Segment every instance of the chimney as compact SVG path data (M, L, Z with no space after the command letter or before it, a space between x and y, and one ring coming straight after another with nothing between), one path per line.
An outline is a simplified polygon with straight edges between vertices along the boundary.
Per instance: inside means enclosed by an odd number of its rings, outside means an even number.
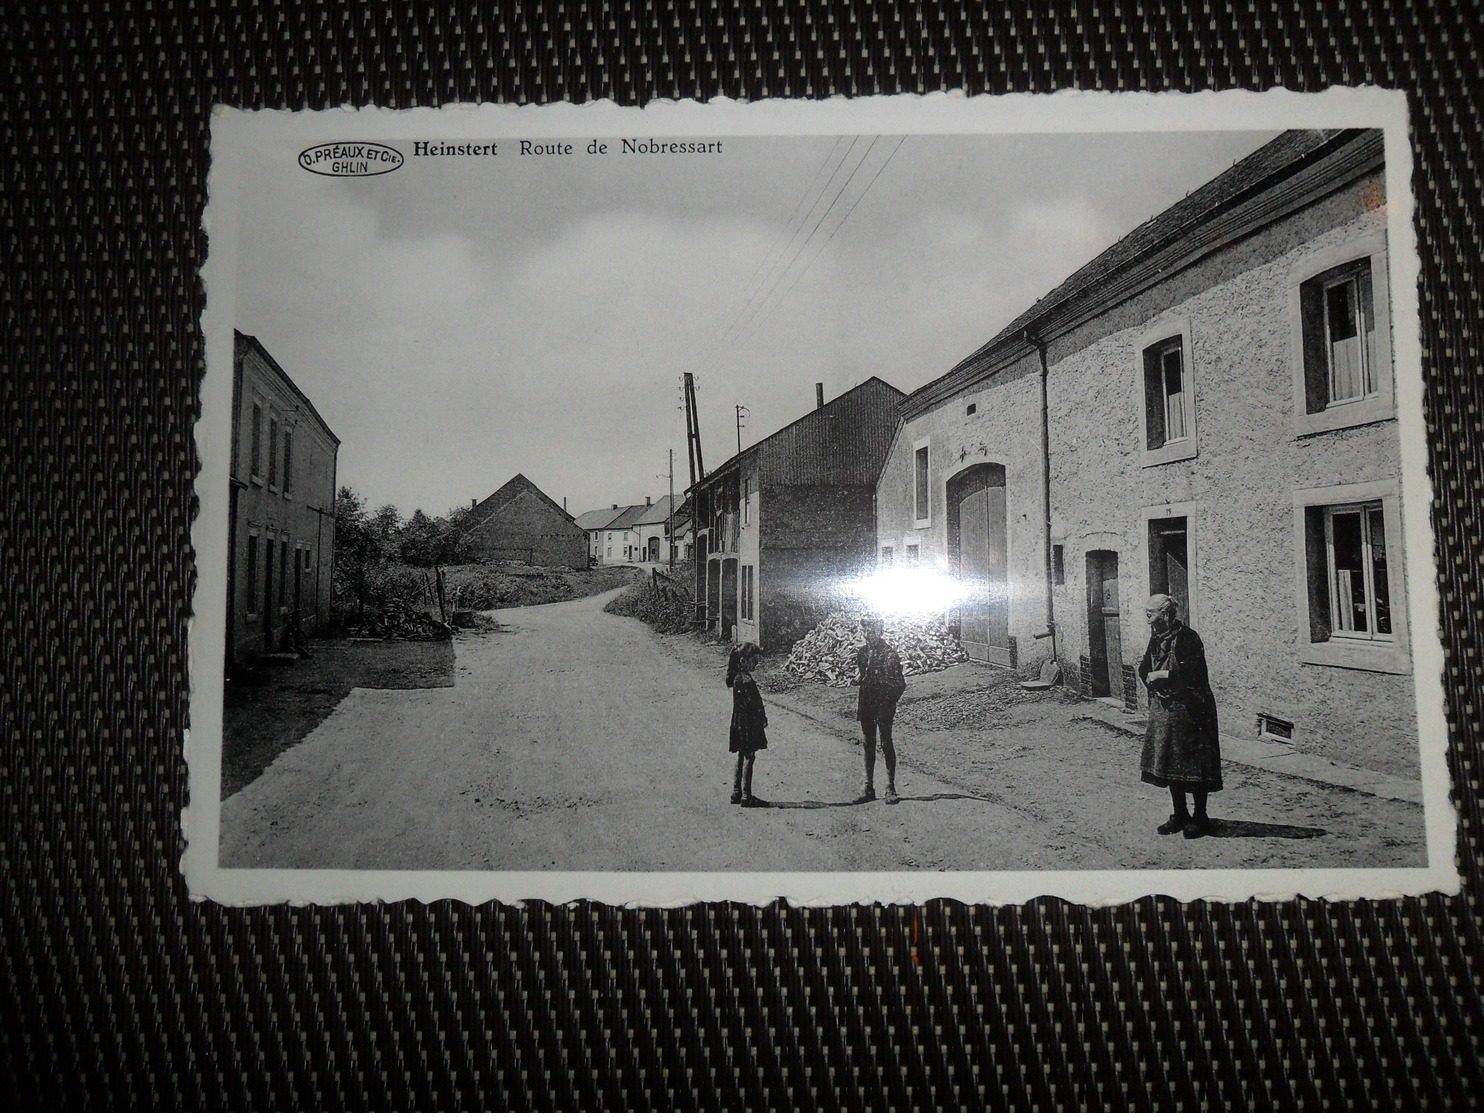
M615 503L614 502L611 506L612 510L616 510L619 506Z
M478 502L477 498L471 498L471 510L477 507Z
M651 498L647 496L645 497L646 508L649 508L651 505Z
M824 386L822 382L816 382L816 409L822 409L825 403L824 394Z
M562 503L562 505L564 512L567 511L567 498L564 496Z

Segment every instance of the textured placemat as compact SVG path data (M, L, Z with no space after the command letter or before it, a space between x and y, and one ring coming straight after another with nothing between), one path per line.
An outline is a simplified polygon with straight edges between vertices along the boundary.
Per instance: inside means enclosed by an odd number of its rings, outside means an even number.
M0 20L5 69L0 473L4 603L0 616L4 910L0 1095L14 1102L92 1107L1073 1108L1476 1107L1484 1098L1479 856L1480 478L1484 476L1481 361L1480 12L1478 5L1257 2L1235 13L1205 5L1081 4L1035 15L913 3L580 2L480 11L462 0L447 5L267 4L8 5ZM203 354L199 324L209 106L411 105L461 101L802 97L947 90L1316 88L1361 82L1408 90L1415 128L1422 319L1454 776L1461 794L1465 895L1390 903L1180 904L1158 899L1094 912L1051 901L1000 910L955 904L819 910L714 905L671 911L457 905L232 910L189 902L181 878L193 446Z

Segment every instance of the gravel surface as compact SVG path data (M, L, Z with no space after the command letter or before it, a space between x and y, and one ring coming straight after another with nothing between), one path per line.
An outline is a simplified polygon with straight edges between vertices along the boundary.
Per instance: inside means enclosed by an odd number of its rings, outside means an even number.
M1211 801L1222 835L1193 842L1153 834L1169 810L1166 794L1137 780L1138 740L1083 718L1084 705L1058 693L1030 696L994 670L970 663L911 680L898 727L902 804L851 805L863 781L852 693L814 683L781 690L764 687L771 747L757 759L755 792L773 806L749 810L729 805L731 759L725 748L731 696L723 684L726 649L691 636L658 636L637 621L601 612L606 596L496 613L503 630L491 636L455 638L454 686L430 690L353 690L323 722L222 807L221 857L224 867L703 871L1022 870L1419 864L1423 856L1421 808L1228 764L1228 790Z

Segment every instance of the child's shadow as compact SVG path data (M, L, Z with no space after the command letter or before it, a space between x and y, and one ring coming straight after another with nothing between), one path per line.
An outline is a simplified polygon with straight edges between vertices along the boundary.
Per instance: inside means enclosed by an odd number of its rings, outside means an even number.
M856 806L872 807L887 806L883 798L879 797L873 802L862 804L856 799L844 801L822 801L818 800L786 801L770 800L766 806L776 809L825 809ZM900 796L900 803L919 802L928 802L940 800L969 800L992 803L997 801L980 796L957 793L937 793L923 796Z
M1228 837L1279 838L1304 840L1324 836L1328 832L1320 828L1266 823L1243 820L1229 820L1212 817L1210 836L1219 838Z

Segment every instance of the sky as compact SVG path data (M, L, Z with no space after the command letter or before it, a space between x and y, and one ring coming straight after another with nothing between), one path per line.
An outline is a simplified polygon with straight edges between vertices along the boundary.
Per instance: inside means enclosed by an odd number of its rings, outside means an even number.
M238 209L235 326L258 338L308 396L341 441L337 480L375 505L436 515L489 495L519 471L572 513L666 494L671 449L677 493L689 484L680 377L695 373L704 463L713 468L737 451L736 404L745 407L744 447L788 424L814 406L816 381L831 399L873 375L909 393L945 373L1098 252L1266 142L1275 132L726 137L720 155L520 156L507 140L496 158L409 159L394 173L356 180L311 176L277 151L244 158Z

